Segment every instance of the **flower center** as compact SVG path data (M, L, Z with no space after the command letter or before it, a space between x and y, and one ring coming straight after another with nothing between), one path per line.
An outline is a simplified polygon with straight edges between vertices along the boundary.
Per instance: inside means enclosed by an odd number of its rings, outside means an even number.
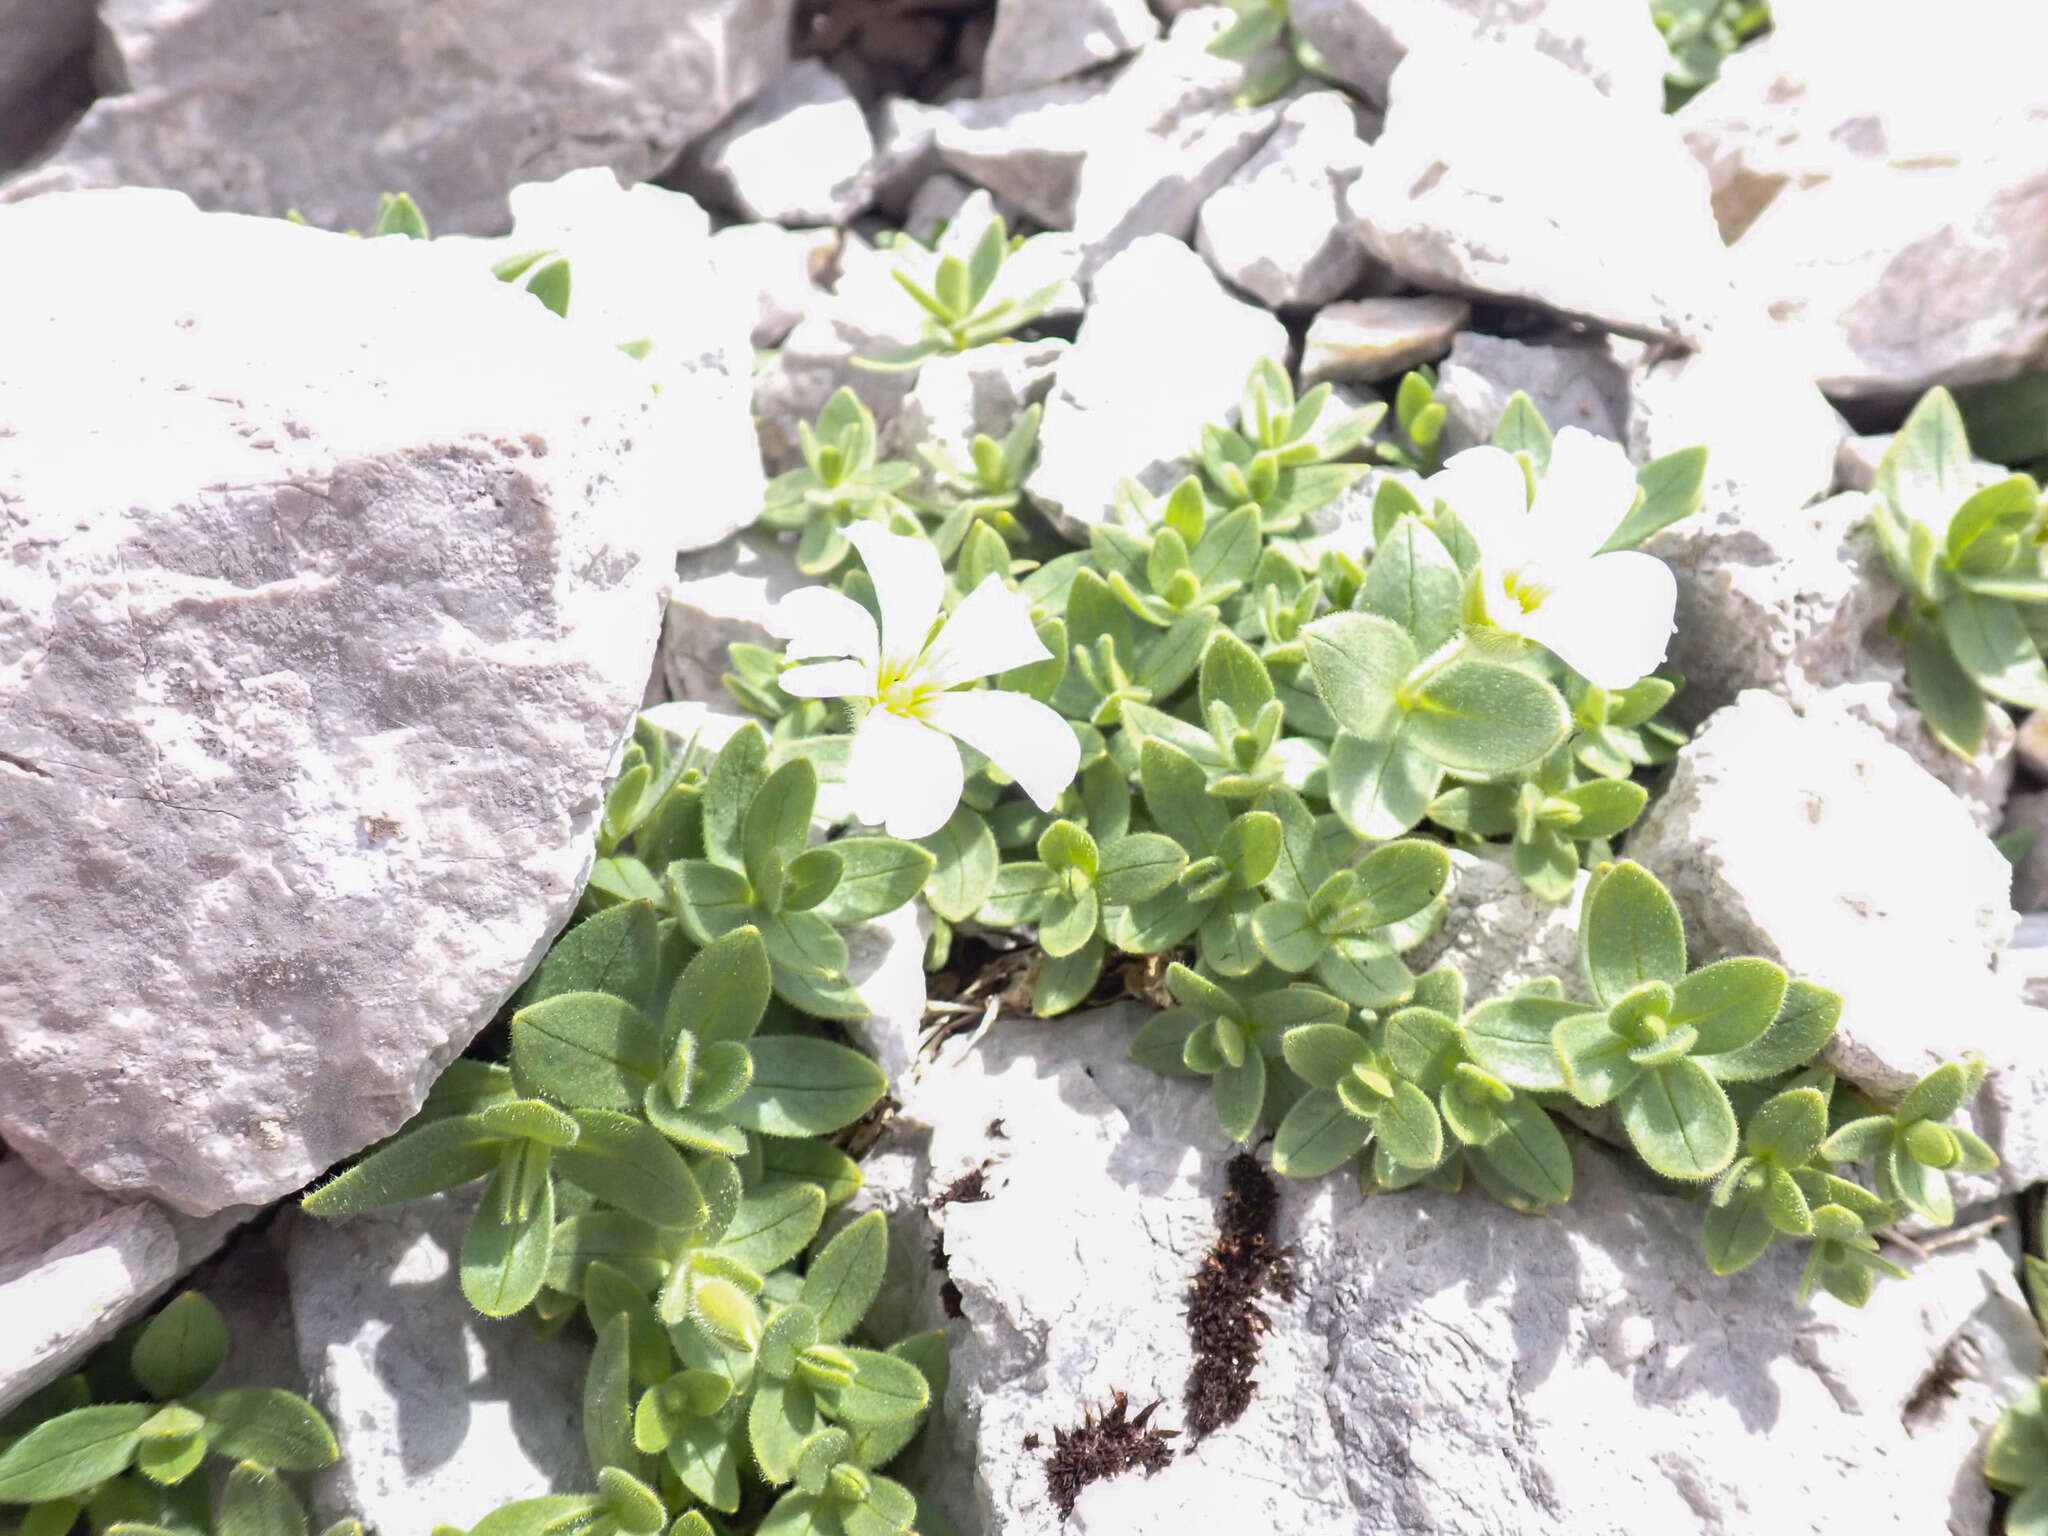
M1540 607L1549 594L1550 587L1540 579L1540 574L1532 569L1526 568L1506 573L1501 584L1508 598L1518 605L1524 615L1531 613Z
M898 715L916 716L931 691L921 680L915 666L898 671L885 666L878 679L877 700L881 706Z

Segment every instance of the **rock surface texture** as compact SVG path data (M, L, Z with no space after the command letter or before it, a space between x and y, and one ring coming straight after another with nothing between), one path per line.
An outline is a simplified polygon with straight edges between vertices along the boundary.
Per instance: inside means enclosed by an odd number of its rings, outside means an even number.
M1282 1185L1274 1242L1287 1250L1291 1289L1265 1293L1255 1391L1244 1417L1203 1440L1176 1439L1166 1468L1085 1487L1068 1524L1052 1505L1044 1465L1055 1436L1127 1392L1132 1410L1162 1398L1151 1424L1177 1430L1191 1353L1182 1297L1214 1240L1229 1154L1204 1085L1155 1076L1122 1056L1140 1013L1129 1007L1046 1025L1010 1019L971 1050L949 1045L908 1094L895 1128L869 1164L869 1200L896 1212L891 1244L911 1251L889 1294L906 1319L927 1317L942 1281L958 1289L944 1440L925 1445L919 1466L955 1466L936 1496L957 1525L993 1536L1156 1536L1188 1530L1247 1529L1352 1536L1416 1530L1558 1533L1746 1532L1764 1507L1788 1528L1827 1533L1985 1531L1991 1502L1967 1461L1998 1409L2037 1369L2041 1348L2012 1281L2012 1253L1994 1234L1945 1248L1858 1314L1824 1297L1810 1310L1792 1305L1800 1257L1784 1250L1731 1280L1715 1279L1699 1254L1698 1207L1661 1191L1612 1152L1575 1137L1575 1198L1546 1218L1523 1218L1477 1195L1416 1191L1362 1200L1346 1177ZM982 1170L987 1200L924 1211L960 1174ZM943 1273L914 1262L935 1228L943 1243ZM1927 1388L1937 1371L1955 1372L1951 1391Z
M547 179L578 166L608 165L636 182L659 173L685 144L762 86L786 62L794 0L703 0L681 8L658 0L616 0L553 10L502 0L462 0L427 8L402 0L340 6L263 0L108 0L98 8L110 69L122 88L98 101L46 162L7 189L10 196L66 188L146 185L184 190L204 207L277 216L294 207L323 228L359 226L373 215L381 192L410 190L439 230L487 233L505 228L504 194L514 182Z
M654 397L629 358L562 325L520 292L428 259L412 241L357 241L276 222L201 213L171 192L106 192L47 198L0 211L0 249L27 319L0 340L0 506L11 556L0 578L0 923L12 937L0 984L0 1135L35 1166L197 1213L276 1198L405 1121L434 1077L522 979L575 906L607 773L648 674L673 542L657 493L673 465L646 427Z

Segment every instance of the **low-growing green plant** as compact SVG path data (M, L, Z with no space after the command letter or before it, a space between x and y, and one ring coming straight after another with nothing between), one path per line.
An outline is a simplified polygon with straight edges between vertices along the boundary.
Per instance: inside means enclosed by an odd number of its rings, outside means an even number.
M2048 1536L2048 1380L2043 1380L2005 1411L1986 1442L1983 1458L1983 1473L1991 1486L2013 1497L2002 1528L2011 1536Z
M1207 45L1207 53L1245 65L1245 79L1232 100L1239 107L1266 105L1289 92L1304 76L1328 79L1328 65L1319 51L1297 32L1291 24L1289 0L1227 0L1237 18Z
M15 1530L22 1536L64 1536L83 1520L95 1531L134 1536L306 1536L306 1519L298 1496L280 1473L314 1471L335 1462L338 1448L326 1420L305 1399L282 1389L251 1387L204 1390L222 1366L232 1340L218 1309L202 1294L185 1291L143 1324L124 1333L84 1373L62 1378L0 1420L0 1505L28 1505ZM93 1401L96 1383L114 1395L146 1397L148 1401ZM325 1536L361 1536L361 1526L344 1520ZM210 1458L226 1465L222 1477L201 1473Z
M916 468L906 463L878 460L874 415L850 388L841 387L827 402L815 428L798 424L804 465L770 481L760 523L769 529L798 532L797 565L807 575L822 575L840 567L852 550L843 532L854 521L883 520L905 506L900 493L916 478Z
M1651 15L1671 54L1671 66L1665 77L1666 111L1674 111L1716 79L1724 61L1743 45L1762 33L1771 23L1771 9L1766 0L1651 0Z
M1875 471L1872 525L1887 566L1904 593L1891 622L1904 643L1911 696L1937 741L1962 757L1973 757L1983 744L1988 696L2029 708L2048 707L2048 672L2040 648L2048 632L2048 575L2042 552L2048 529L2039 487L2023 473L1980 487L1961 417L1949 392L1938 387L1922 397Z
M920 341L882 357L856 359L857 366L878 371L913 369L935 355L961 352L1004 340L1042 315L1066 285L1064 276L1031 288L1020 288L1013 260L1028 242L1022 237L1012 238L985 194L970 200L931 249L904 232L896 234L889 248L901 258L889 275L926 315Z

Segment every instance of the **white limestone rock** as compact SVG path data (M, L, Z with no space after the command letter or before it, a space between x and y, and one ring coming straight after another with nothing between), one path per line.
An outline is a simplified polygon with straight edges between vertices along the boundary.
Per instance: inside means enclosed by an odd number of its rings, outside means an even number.
M1230 12L1212 6L1177 17L1166 37L1141 49L1102 94L1089 131L1091 147L1114 145L1114 152L1085 155L1076 181L1072 227L1085 249L1083 276L1091 275L1138 238L1156 233L1191 241L1201 207L1251 158L1274 130L1282 111L1278 104L1252 107L1235 104L1246 78L1245 64L1212 56L1206 48L1232 20Z
M181 189L205 207L278 216L294 208L319 227L363 226L387 190L410 189L437 231L491 233L505 229L505 194L516 181L549 179L574 168L605 164L635 183L657 175L690 142L766 83L787 62L794 0L703 0L681 9L663 0L600 0L593 5L544 9L508 0L453 0L424 11L410 0L282 7L260 0L108 0L97 8L110 72L123 87L97 101L46 162L7 186L5 197L71 188L140 185Z
M1482 42L1498 43L1544 55L1589 80L1601 93L1635 114L1652 115L1662 112L1662 77L1669 66L1668 54L1648 15L1629 0L1293 0L1290 12L1293 27L1322 53L1335 77L1378 103L1388 100L1390 77L1407 53L1419 49L1450 51Z
M0 1329L0 1416L40 1388L76 1368L210 1252L250 1213L239 1210L201 1219L183 1216L148 1200L126 1200L45 1179L20 1157L0 1158L0 1207L7 1215L0 1232Z
M1418 366L1439 360L1450 350L1459 331L1470 321L1470 306L1463 300L1433 295L1361 299L1331 304L1317 312L1309 326L1303 349L1300 378L1305 388L1321 382L1372 383L1395 378Z
M2008 899L2011 869L1955 797L1873 729L1835 713L1796 714L1785 700L1754 690L1714 715L1679 756L1669 783L1628 836L1627 852L1663 880L1685 915L1694 964L1733 954L1758 954L1843 995L1845 1012L1823 1059L1846 1079L1889 1102L1942 1062L1978 1050L1998 1077L2048 1075L2048 1037L2023 1014L1994 972L2017 924ZM2043 1105L2024 1103L2021 1124L1981 1118L1976 1128L1997 1146L2012 1133L2040 1141ZM2004 1188L2018 1188L2040 1172L2012 1158L1999 1175Z
M871 162L876 150L862 107L840 77L818 59L804 58L789 64L690 154L691 179L716 190L749 218L795 226L845 224L866 206L872 194Z
M1937 743L1911 699L1901 645L1880 627L1869 633L1863 667L1857 680L1817 689L1794 686L1787 691L1804 715L1834 715L1871 726L1957 797L1980 831L1989 836L1999 828L2015 771L2015 727L2011 716L2002 705L1987 703L1984 736L1977 753L1965 760ZM1832 646L1815 644L1808 652L1826 655Z
M917 382L903 403L890 434L893 455L928 469L918 450L928 445L937 447L958 467L970 466L973 439L982 433L1000 441L1032 404L1043 404L1051 389L1059 367L1070 349L1067 342L1054 338L1037 341L993 344L930 359L920 367Z
M1202 204L1197 230L1197 246L1222 278L1275 309L1315 308L1343 296L1367 277L1372 264L1346 210L1343 193L1361 172L1366 154L1348 99L1337 91L1317 91L1290 101L1265 144L1225 184Z
M1708 209L1704 175L1662 118L1626 110L1564 66L1540 54L1491 45L1412 53L1393 76L1386 126L1347 196L1369 250L1409 281L1427 288L1481 294L1541 306L1625 335L1697 345L1732 304L1726 254Z
M572 1331L541 1339L520 1319L495 1320L477 1315L460 1290L457 1256L478 1196L472 1189L331 1223L291 1213L286 1248L297 1356L313 1394L332 1424L341 1453L336 1465L313 1481L315 1524L353 1516L377 1532L424 1532L446 1524L465 1529L505 1503L546 1494L586 1491L591 1477L583 1439L581 1405L590 1347Z
M524 977L575 906L607 775L647 678L674 541L661 498L690 442L659 439L652 392L635 363L506 286L402 240L357 241L281 222L199 213L179 194L128 190L53 196L0 210L0 239L19 322L0 335L0 493L17 556L0 576L0 923L12 936L12 963L0 971L0 1136L36 1167L201 1214L278 1197L405 1121L434 1077Z
M1064 81L1006 95L962 99L939 108L904 107L894 152L904 156L928 134L938 161L952 172L1008 201L1048 228L1071 228L1081 167L1090 150L1101 143L1097 109L1109 86L1104 80Z
M835 228L787 229L769 222L730 225L709 238L711 267L732 290L753 296L754 306L749 340L754 348L777 346L824 296L824 285L835 269L843 236Z
M1026 485L1032 500L1071 537L1085 539L1087 527L1109 517L1118 481L1130 476L1161 492L1183 476L1203 422L1232 420L1248 373L1260 356L1285 361L1287 333L1273 317L1226 294L1200 256L1175 239L1148 235L1114 258L1094 279L1092 300L1072 348L1062 359L1041 427L1039 460Z
M994 23L981 64L981 95L996 96L1052 83L1114 61L1158 36L1161 28L1142 0L997 0Z
M2012 1278L2013 1251L1992 1234L1941 1250L1857 1313L1821 1296L1810 1310L1793 1305L1802 1255L1782 1249L1735 1278L1715 1279L1699 1253L1699 1205L1664 1192L1616 1153L1574 1137L1575 1198L1543 1219L1518 1216L1481 1197L1422 1190L1362 1200L1349 1177L1283 1184L1275 1240L1287 1250L1292 1294L1265 1294L1256 1390L1245 1417L1200 1443L1181 1438L1166 1470L1093 1485L1064 1527L1048 1497L1043 1463L1054 1436L1123 1390L1135 1409L1160 1397L1152 1424L1176 1430L1191 1355L1182 1299L1213 1241L1230 1148L1216 1128L1207 1085L1156 1076L1123 1057L1142 1011L1129 1005L1062 1021L1007 1020L971 1049L952 1041L909 1092L862 1197L896 1213L891 1247L917 1251L942 1234L944 1273L907 1264L887 1301L908 1319L925 1317L942 1281L958 1288L946 1406L911 1471L957 1528L1001 1536L1051 1536L1062 1529L1139 1536L1224 1528L1364 1536L1395 1530L1511 1531L1546 1536L1666 1530L1737 1536L1768 1506L1790 1526L1829 1532L1985 1531L1990 1506L1974 1463L1983 1432L2039 1365L2040 1347ZM969 1170L982 1169L989 1199L924 1215L924 1203ZM1926 1384L1954 1370L1954 1396Z
M732 700L720 681L730 668L729 647L737 642L777 649L780 645L766 627L774 607L790 592L812 582L796 569L793 548L768 531L751 529L717 545L679 558L670 593L658 661L666 698L732 707Z
M1549 976L1561 982L1568 996L1583 999L1588 996L1578 963L1577 922L1587 878L1582 871L1568 900L1552 903L1531 893L1504 854L1477 855L1454 849L1450 854L1453 870L1445 917L1433 935L1404 957L1416 973L1448 965L1464 978L1468 1008L1531 981Z
M1630 375L1609 341L1532 343L1465 332L1452 340L1449 356L1439 371L1436 398L1447 410L1442 445L1446 454L1490 442L1502 411L1515 393L1524 392L1554 431L1572 425L1610 439L1621 440L1629 408Z

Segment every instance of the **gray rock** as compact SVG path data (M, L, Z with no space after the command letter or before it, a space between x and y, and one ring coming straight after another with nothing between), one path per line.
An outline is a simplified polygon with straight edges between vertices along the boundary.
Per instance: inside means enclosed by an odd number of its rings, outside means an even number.
M824 296L824 284L835 268L843 236L834 228L789 229L770 223L731 225L710 238L709 249L713 268L730 287L754 297L754 317L749 339L756 349L776 346Z
M135 191L51 196L0 211L22 322L0 337L0 496L20 558L0 578L1 925L13 936L12 964L0 971L0 1135L35 1166L200 1213L275 1198L403 1123L435 1076L533 966L581 892L606 776L647 676L674 536L660 499L692 445L650 432L655 400L636 364L513 290L404 240L356 241L275 221L199 213L178 194Z
M1007 95L956 101L943 107L902 113L905 126L894 151L904 155L928 132L939 163L957 174L999 196L1049 228L1071 228L1081 168L1090 150L1100 143L1097 109L1108 88L1106 81L1065 81Z
M2040 93L2032 62L2048 49L2048 15L2033 8L1981 5L1956 7L1937 31L1915 31L1909 0L1810 0L1774 19L1771 32L1724 62L1718 79L1676 114L1688 146L1710 173L1716 213L1726 238L1736 241L1776 198L1800 196L1836 178L1868 170L1983 161L2048 128L2048 102ZM1927 91L1927 80L1969 80L1967 91ZM1852 28L1857 44L1849 51L1840 46Z
M73 1369L159 1298L173 1282L210 1253L249 1213L242 1209L198 1220L172 1212L149 1200L126 1200L46 1180L21 1157L0 1158L0 1208L8 1212L4 1234L0 1234L0 1313L9 1323L0 1333L0 1416L35 1391Z
M1240 107L1235 102L1246 81L1245 65L1209 54L1206 48L1230 21L1230 12L1214 7L1189 12L1176 19L1166 37L1141 49L1099 99L1090 131L1091 145L1114 144L1117 152L1084 157L1076 185L1072 226L1085 251L1084 277L1144 235L1162 234L1192 240L1200 209L1253 155L1273 131L1281 112L1280 106Z
M1784 350L1784 362L1836 397L1909 399L1938 384L1955 388L2002 380L2026 372L2048 356L2048 158L2048 131L2003 156L1965 163L1918 163L1861 170L1776 199L1731 251L1738 282L1765 307Z
M1142 0L998 0L993 28L982 60L981 93L994 96L1053 83L1120 58L1159 35L1160 26Z
M737 642L779 649L780 644L766 628L770 612L790 592L811 582L796 569L793 548L765 530L748 530L727 541L678 559L663 629L658 666L669 699L734 707L720 679L730 668L729 647Z
M502 0L457 0L425 17L407 0L281 11L266 0L109 0L99 7L110 68L125 88L98 101L44 164L6 187L8 198L67 188L136 184L177 188L207 207L277 216L293 208L323 228L358 227L372 216L383 191L410 189L437 231L497 232L505 227L505 193L518 180L545 180L577 167L607 164L632 182L654 177L688 143L762 86L787 60L794 0L705 0L681 10L663 0L602 0L593 6L543 11Z
M1810 716L1835 715L1873 727L1960 800L1978 829L1988 836L1999 828L2014 774L2015 728L2010 714L1999 704L1987 704L1984 738L1977 753L1965 760L1941 746L1927 729L1907 686L1902 645L1879 628L1868 635L1866 660L1859 680L1818 689L1790 690L1801 712Z
M1492 45L1411 54L1394 77L1386 124L1348 198L1369 250L1412 283L1539 305L1626 335L1696 344L1733 303L1726 254L1708 210L1704 175L1663 119L1614 104L1563 65L1541 55ZM1453 101L1484 101L1484 112L1446 111ZM1503 122L1541 125L1541 131L1499 132Z
M2046 1060L2038 1029L2029 1034L1993 972L2017 922L2008 901L2011 869L1954 797L1875 730L1838 714L1797 715L1783 699L1751 691L1715 716L1680 754L1668 785L1629 834L1628 853L1663 879L1685 915L1696 962L1733 954L1759 954L1843 995L1845 1013L1824 1059L1844 1077L1889 1101L1942 1061L1980 1050L1996 1071L2036 1069Z
M1417 366L1436 361L1452 348L1455 335L1470 320L1470 306L1462 300L1437 296L1368 298L1332 304L1320 310L1311 321L1304 344L1301 369L1303 387L1326 381L1369 383L1394 378Z
M444 1524L465 1529L505 1503L554 1492L583 1491L590 1479L581 1425L581 1401L590 1348L571 1331L537 1339L523 1320L481 1318L462 1295L455 1261L478 1195L474 1191L445 1195L329 1225L292 1212L286 1248L299 1365L335 1431L341 1459L313 1482L314 1515L322 1523L353 1514L378 1533L424 1532Z
M2017 761L2039 780L2048 781L2048 711L2030 712L2018 729L2015 746Z
M1092 300L1071 351L1062 360L1041 428L1039 461L1026 484L1032 500L1071 537L1084 538L1086 527L1109 517L1117 484L1128 476L1158 492L1182 477L1204 421L1232 421L1247 375L1259 357L1285 359L1287 336L1277 319L1226 294L1202 259L1178 240L1148 235L1114 258L1095 278Z
M1182 1438L1167 1469L1093 1485L1064 1528L1047 1495L1043 1460L1054 1436L1125 1391L1134 1409L1161 1397L1153 1424L1177 1429L1190 1349L1182 1299L1213 1240L1228 1156L1205 1085L1157 1077L1123 1059L1141 1011L1129 1006L1050 1024L1010 1019L975 1046L952 1041L911 1089L862 1198L897 1213L896 1247L917 1251L941 1233L945 1270L903 1275L923 1295L889 1302L913 1318L945 1278L959 1289L946 1410L924 1448L925 1490L960 1528L1000 1536L1050 1536L1061 1529L1132 1536L1227 1528L1360 1536L1395 1530L1746 1533L1759 1507L1816 1532L1986 1530L1989 1504L1974 1464L1982 1433L2038 1366L2041 1348L2013 1282L2011 1248L1985 1234L1937 1251L1855 1313L1822 1296L1810 1310L1792 1305L1802 1256L1783 1249L1737 1277L1716 1280L1700 1257L1698 1203L1670 1195L1607 1149L1577 1141L1575 1198L1546 1218L1519 1217L1478 1196L1416 1191L1362 1200L1350 1178L1283 1184L1276 1240L1288 1250L1293 1293L1263 1296L1255 1396L1239 1422L1198 1443ZM982 1169L990 1199L922 1215L923 1204L969 1170ZM1956 1373L1954 1397L1928 1385Z
M1379 103L1387 101L1391 73L1409 52L1419 48L1452 52L1476 42L1496 42L1545 55L1590 81L1602 93L1633 112L1650 115L1662 112L1662 79L1669 57L1648 15L1627 0L1294 0L1290 13L1295 29L1324 55L1334 76Z
M2048 912L2048 790L2028 790L2010 796L2006 804L2002 831L2008 832L2030 831L2036 834L2034 845L2014 866L2011 889L2011 903L2016 912L2026 915Z
M1225 185L1202 203L1197 246L1224 279L1275 309L1315 308L1340 297L1365 279L1372 265L1345 207L1343 194L1362 168L1367 149L1359 137L1349 100L1337 91L1317 91L1290 102L1266 142Z
M88 0L0 0L0 37L7 39L7 50L0 58L0 117L11 122L35 111L34 95L59 68L91 47L93 30L93 8Z
M1533 979L1555 977L1575 999L1587 996L1578 961L1577 922L1587 877L1582 872L1568 901L1548 902L1530 892L1505 857L1451 851L1454 871L1445 918L1433 935L1405 957L1417 973L1447 964L1464 976L1468 1007L1503 994Z
M1455 336L1448 359L1440 370L1436 397L1446 408L1443 447L1447 454L1490 441L1501 413L1516 392L1525 392L1554 431L1570 424L1619 442L1629 411L1630 376L1610 344L1599 338L1586 343L1543 344L1468 333Z
M862 107L838 75L814 58L803 58L787 66L690 154L692 179L717 192L750 218L792 225L843 225L867 205L873 189L869 166L876 150Z
M963 469L971 463L972 440L980 433L1000 440L1031 405L1044 402L1070 345L1056 338L1029 342L992 344L930 359L920 367L917 383L903 402L890 433L893 455L924 466L919 449L933 445Z
M976 191L966 182L948 172L938 172L924 180L910 198L905 208L902 221L903 230L922 243L931 244L939 225L951 222Z

